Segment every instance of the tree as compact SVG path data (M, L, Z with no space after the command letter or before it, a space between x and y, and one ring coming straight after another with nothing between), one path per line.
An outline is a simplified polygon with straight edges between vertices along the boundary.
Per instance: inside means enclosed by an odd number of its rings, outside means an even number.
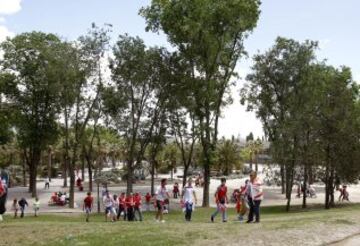
M113 50L114 54L114 58L110 64L114 84L106 88L103 93L103 99L105 111L109 117L111 123L125 141L125 151L127 167L127 193L132 192L134 179L134 164L140 164L143 159L146 149L152 139L156 126L159 122L164 111L166 99L169 95L166 90L166 84L169 81L167 75L169 70L166 69L166 61L169 55L165 49L156 47L147 49L144 43L139 37L134 38L126 35L121 35Z
M1 62L2 70L2 78L6 86L6 100L16 108L16 119L15 124L19 143L24 150L25 157L30 171L30 183L29 190L34 198L36 195L36 183L37 171L42 151L55 141L58 133L58 128L56 122L59 110L59 95L60 81L58 77L58 72L59 60L61 56L59 49L61 42L59 38L52 34L47 34L39 32L32 32L18 35L2 43L1 46L4 52L4 57Z
M204 178L205 180L203 202L204 207L209 205L210 168L214 161L214 153L216 149L218 130L218 122L223 106L230 102L226 96L230 85L230 79L235 75L234 70L238 60L244 53L243 41L251 30L255 27L259 16L259 8L260 2L256 0L231 0L227 1L205 0L164 1L158 0L153 0L150 6L143 8L140 12L147 22L147 29L156 32L162 30L168 37L169 42L176 47L186 60L192 70L193 96L195 100L194 114L196 116L200 134L200 139L203 149Z
M314 52L317 46L316 42L307 41L300 43L293 40L278 37L276 41L275 45L268 51L263 54L259 54L254 57L255 64L252 68L253 72L247 76L248 83L241 91L242 103L248 102L248 110L255 110L258 118L262 121L265 132L271 143L272 153L273 159L279 163L281 168L282 180L283 188L286 192L286 196L288 200L287 207L288 211L290 208L291 195L294 178L295 165L299 164L299 147L301 139L299 128L299 115L303 114L302 107L305 102L302 91L308 77L310 67L315 61L315 57Z
M236 143L235 142L234 138L230 139L228 139L222 138L219 142L216 153L217 164L219 168L223 173L225 175L230 175L232 171L235 167L237 170L241 169L243 163L241 159L240 151Z

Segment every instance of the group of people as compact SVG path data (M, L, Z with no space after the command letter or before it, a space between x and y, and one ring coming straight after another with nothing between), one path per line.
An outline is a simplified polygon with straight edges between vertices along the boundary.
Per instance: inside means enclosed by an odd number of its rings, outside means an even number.
M306 197L314 198L318 197L316 195L316 191L312 184L308 184L304 185L300 180L297 185L297 193L296 197L299 198L300 198L303 193Z
M257 172L253 171L250 174L250 180L246 180L244 185L237 191L235 195L236 203L236 210L240 221L244 221L244 216L248 213L247 223L260 223L260 206L263 196L262 182L257 176ZM221 181L221 185L217 189L215 196L215 200L217 207L215 212L211 216L211 222L214 222L216 216L220 213L222 214L222 221L227 223L227 205L229 201L227 193L226 179L222 177Z
M16 197L13 201L12 207L12 211L14 212L14 218L17 218L19 210L20 210L20 218L23 218L26 208L30 206L29 205L26 199L24 197L19 200L18 201ZM37 217L40 209L40 200L36 197L33 202L33 204L34 216Z

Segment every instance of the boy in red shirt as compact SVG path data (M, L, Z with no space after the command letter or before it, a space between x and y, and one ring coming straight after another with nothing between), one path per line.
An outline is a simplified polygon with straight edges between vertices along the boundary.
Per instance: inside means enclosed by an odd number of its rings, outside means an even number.
M93 205L93 197L91 196L91 192L89 192L88 191L87 196L84 200L83 209L86 213L86 222L89 222L90 213L91 213Z
M226 183L226 179L224 178L221 179L221 184L217 189L217 190L215 194L215 198L217 206L217 210L211 215L211 222L214 222L214 219L220 211L222 214L222 218L223 222L227 222L226 205L227 204L228 204L227 190Z
M117 217L118 221L121 215L122 213L123 215L123 219L126 220L126 196L124 192L120 194L118 198L119 207Z
M146 211L150 211L150 206L152 195L151 197L150 193L147 193L145 196Z
M140 221L144 220L143 219L142 217L141 206L142 201L141 196L139 193L135 193L134 198L134 212L135 220ZM136 217L136 212L139 215L137 216Z
M127 210L127 220L130 221L134 221L134 207L135 205L133 193L131 193L126 197L125 202Z

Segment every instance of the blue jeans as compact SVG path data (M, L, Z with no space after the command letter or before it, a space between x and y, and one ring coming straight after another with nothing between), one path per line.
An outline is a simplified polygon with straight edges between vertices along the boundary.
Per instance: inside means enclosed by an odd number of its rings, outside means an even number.
M185 217L186 221L191 221L191 219L193 208L193 203L187 202L185 204Z
M248 201L250 209L248 219L249 222L252 222L254 218L254 214L256 222L260 222L260 206L261 200L254 200L254 201L250 198Z
M225 209L222 211L221 212L220 204L217 205L217 210L213 213L211 217L214 218L215 218L220 211L222 214L222 219L223 221L227 221L227 216L226 209ZM226 204L221 204L224 205Z

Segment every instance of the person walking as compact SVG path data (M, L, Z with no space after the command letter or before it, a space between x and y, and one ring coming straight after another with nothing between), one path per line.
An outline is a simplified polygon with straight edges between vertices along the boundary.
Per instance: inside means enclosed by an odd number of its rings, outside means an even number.
M105 208L105 218L107 223L108 216L110 219L111 217L111 221L114 222L116 218L114 204L115 206L115 200L114 202L113 198L107 190L103 199L103 203Z
M197 203L197 199L195 191L192 185L192 179L190 178L189 177L187 185L184 187L182 193L181 198L185 208L185 220L189 222L190 222L192 217L192 213L194 209L194 200L196 205Z
M227 188L226 184L226 180L225 178L221 178L221 184L217 189L216 193L215 194L215 200L217 205L217 209L216 210L211 216L211 222L214 222L214 219L220 211L222 214L222 220L223 222L227 222L226 204L228 204Z
M263 185L261 181L257 176L257 172L253 171L250 174L250 181L247 186L247 190L246 192L250 209L248 218L247 223L251 223L254 222L254 215L255 217L255 223L259 223L260 221L260 205L263 198L263 192L262 185Z
M86 215L86 222L89 222L90 215L93 207L93 197L91 196L91 192L88 192L86 198L84 199L83 210L85 211Z
M169 194L166 188L167 180L168 179L163 179L161 180L161 184L157 189L155 195L155 205L158 211L157 210L156 216L155 218L158 223L159 221L163 223L166 221L164 220L163 219L163 215L165 202L168 198L169 200Z
M38 197L36 197L33 203L34 215L36 218L38 215L38 214L40 207L40 202Z
M46 177L45 180L45 189L49 189L50 187L50 181L49 177Z

